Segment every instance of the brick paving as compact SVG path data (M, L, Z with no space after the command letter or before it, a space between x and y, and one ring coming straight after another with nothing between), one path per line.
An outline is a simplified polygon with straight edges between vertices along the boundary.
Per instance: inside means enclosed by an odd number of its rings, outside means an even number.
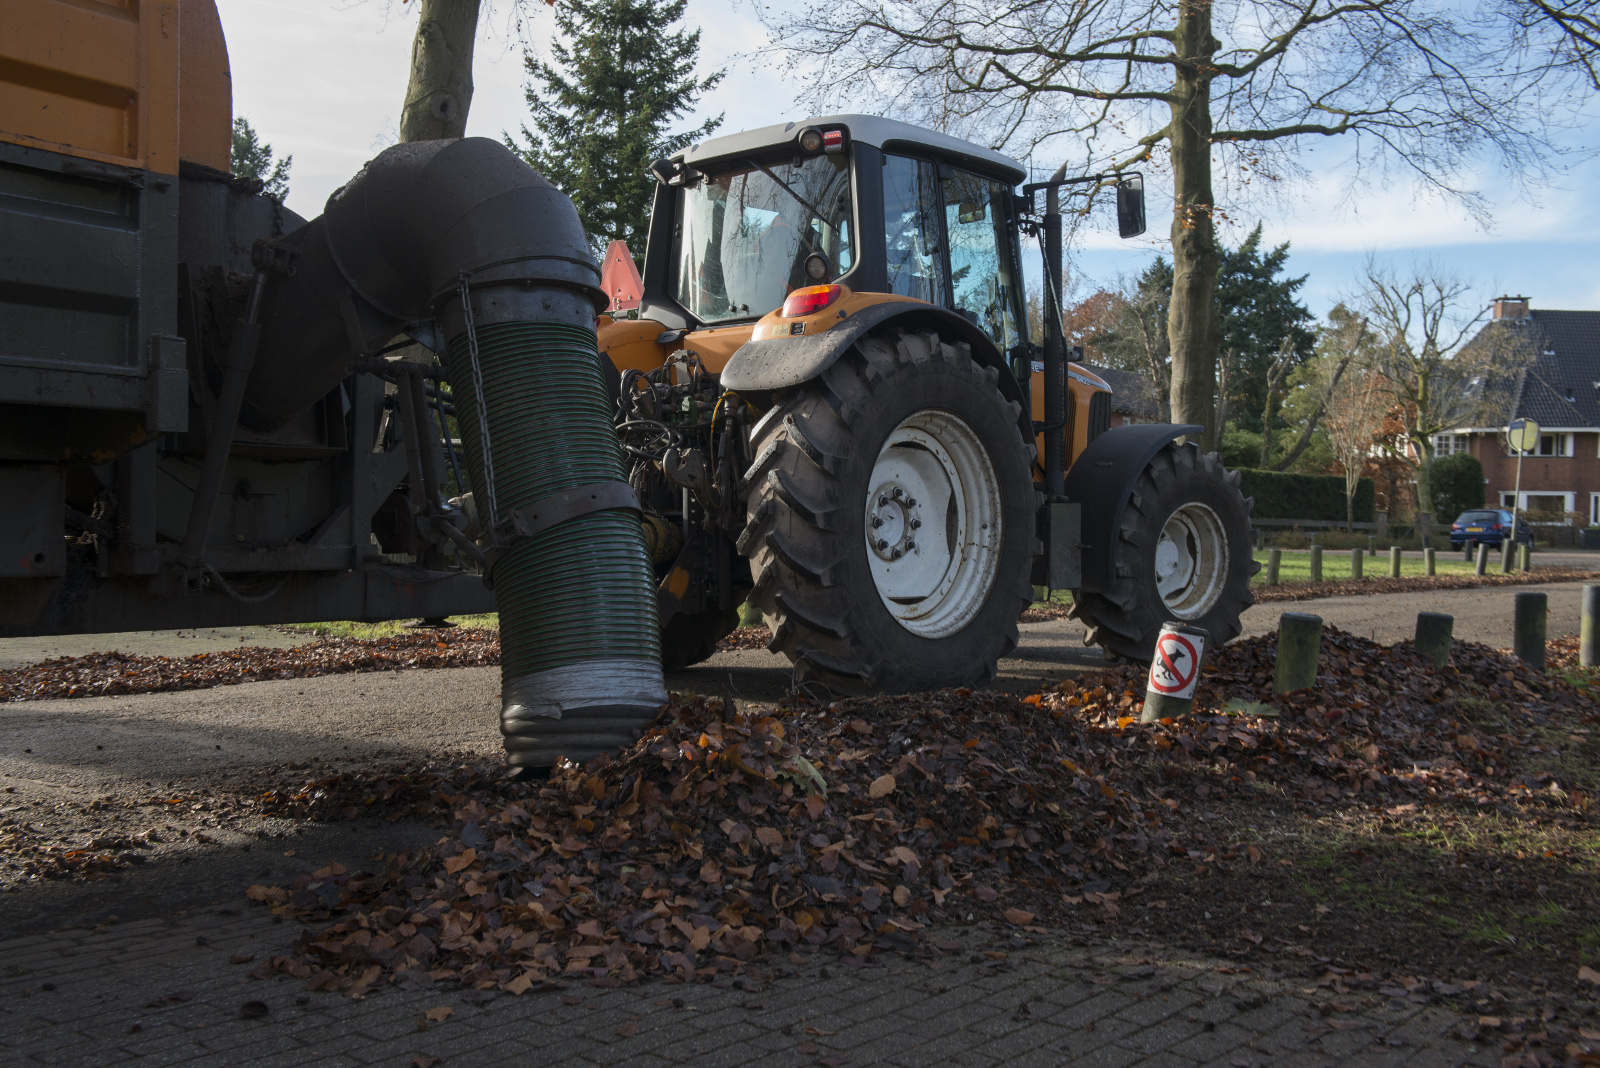
M706 1065L997 1066L1068 1065L1149 1068L1499 1065L1499 1052L1456 1037L1463 1017L1436 1001L1372 996L1336 1012L1313 978L1207 960L1135 942L1084 945L1056 935L1023 946L999 933L970 927L954 934L965 948L929 961L889 958L876 967L853 968L826 954L781 968L768 984L723 978L713 985L647 984L609 991L578 984L514 996L461 990L384 988L361 1000L306 989L290 979L250 980L236 958L281 952L299 933L261 911L227 909L18 937L0 943L0 1065L121 1065L217 1066L573 1064L619 1066ZM264 1016L240 1018L246 1002L264 1002ZM444 1021L423 1026L427 1010L453 1009ZM998 961L976 950L1005 952Z

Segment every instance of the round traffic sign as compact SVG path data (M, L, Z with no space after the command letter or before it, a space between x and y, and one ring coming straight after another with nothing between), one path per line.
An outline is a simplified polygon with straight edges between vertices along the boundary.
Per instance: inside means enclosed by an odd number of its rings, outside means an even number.
M1510 422L1506 430L1507 442L1512 449L1521 452L1530 452L1538 446L1541 430L1538 423L1531 419L1520 418Z
M1181 633L1165 632L1159 636L1152 661L1148 684L1150 690L1168 696L1186 698L1191 696L1195 688L1200 662L1200 650L1195 644L1201 640Z

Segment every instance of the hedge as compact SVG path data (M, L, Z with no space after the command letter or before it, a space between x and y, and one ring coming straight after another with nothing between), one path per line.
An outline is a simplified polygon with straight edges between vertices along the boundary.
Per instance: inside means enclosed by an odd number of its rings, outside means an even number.
M1255 498L1251 515L1256 518L1343 521L1347 518L1345 479L1341 476L1321 476L1241 468L1241 490L1244 496ZM1354 519L1359 522L1373 522L1375 513L1375 490L1372 478L1362 478L1359 483L1354 502Z

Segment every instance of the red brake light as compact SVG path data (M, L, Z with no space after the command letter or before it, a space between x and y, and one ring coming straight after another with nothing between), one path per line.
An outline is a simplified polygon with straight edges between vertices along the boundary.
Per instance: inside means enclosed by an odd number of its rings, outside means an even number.
M781 313L782 317L799 317L809 315L828 307L842 295L843 287L831 284L806 287L791 292L785 300Z
M843 150L844 144L844 135L842 130L825 130L822 135L824 151L828 153L837 153Z

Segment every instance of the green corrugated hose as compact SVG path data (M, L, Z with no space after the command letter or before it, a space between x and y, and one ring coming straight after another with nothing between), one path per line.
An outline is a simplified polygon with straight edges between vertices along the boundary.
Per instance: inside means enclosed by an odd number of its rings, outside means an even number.
M659 629L652 571L637 515L627 510L610 510L583 515L515 542L494 567L499 616L504 681L588 660L618 658L659 660ZM477 333L499 517L560 490L583 484L624 478L621 453L608 412L610 406L592 331L555 323L513 322L483 325ZM490 499L480 483L483 469L466 334L451 340L448 356L462 437L480 511Z

